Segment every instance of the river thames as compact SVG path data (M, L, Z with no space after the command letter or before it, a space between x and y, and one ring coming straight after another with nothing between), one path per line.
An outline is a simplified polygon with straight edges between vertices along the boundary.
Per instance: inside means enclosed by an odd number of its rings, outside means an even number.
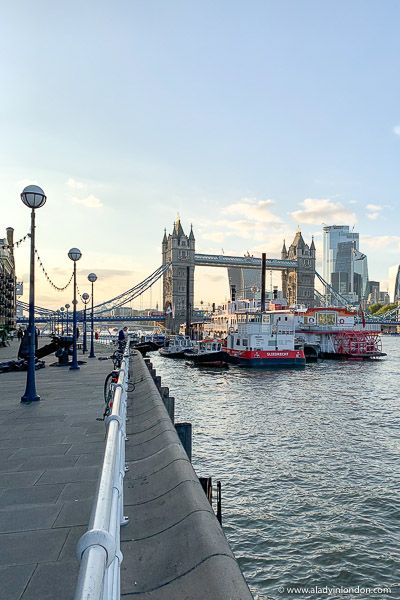
M400 403L398 389L400 382L400 338L385 336L382 349L389 355L380 361L362 362L326 361L307 365L304 370L255 370L232 367L228 370L191 368L185 362L162 358L153 352L150 359L175 398L175 421L191 421L193 426L193 464L198 476L212 476L214 483L221 479L224 530L255 598L317 598L324 594L290 592L290 587L391 587L391 598L400 598L400 462ZM330 594L330 598L384 597L377 592L375 596L344 592Z

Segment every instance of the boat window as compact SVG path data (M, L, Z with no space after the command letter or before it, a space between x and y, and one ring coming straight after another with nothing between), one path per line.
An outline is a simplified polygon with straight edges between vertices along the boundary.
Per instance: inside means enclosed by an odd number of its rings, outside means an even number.
M240 338L237 338L236 342L236 346L237 344L239 347L240 343Z
M288 319L288 317L285 317L285 321L289 320Z
M335 325L336 323L336 313L331 313L319 312L317 316L317 320L318 324L323 325Z
M245 346L249 345L248 344L248 340L247 339L243 339L242 341L242 345Z
M270 323L270 315L263 315L262 318L262 322L265 323Z

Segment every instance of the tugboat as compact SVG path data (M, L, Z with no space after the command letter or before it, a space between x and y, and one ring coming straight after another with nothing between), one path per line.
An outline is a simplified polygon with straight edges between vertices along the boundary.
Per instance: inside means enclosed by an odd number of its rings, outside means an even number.
M283 367L304 367L306 362L303 347L295 347L295 323L293 314L287 312L282 319L278 312L269 311L251 312L244 311L237 313L237 331L228 334L226 351L229 357L229 361L240 366L268 368Z
M193 344L189 336L176 335L171 337L165 341L165 345L159 349L159 355L170 358L185 358L185 352L188 353L193 351Z
M194 366L221 367L227 366L228 360L228 355L221 340L215 339L205 339L198 342L191 352L186 352L185 350L184 356L193 363Z

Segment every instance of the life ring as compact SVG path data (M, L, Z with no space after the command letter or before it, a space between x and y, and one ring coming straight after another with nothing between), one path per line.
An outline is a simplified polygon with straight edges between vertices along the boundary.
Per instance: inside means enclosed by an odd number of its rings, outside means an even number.
M342 318L340 319L339 320L339 324L344 324L344 322L345 322L343 318Z
M308 323L314 323L315 321L316 320L312 317L309 317L308 319Z

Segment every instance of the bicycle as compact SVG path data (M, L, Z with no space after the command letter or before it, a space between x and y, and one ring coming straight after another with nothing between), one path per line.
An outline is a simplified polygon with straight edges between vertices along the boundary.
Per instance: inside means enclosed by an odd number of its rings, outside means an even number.
M105 406L102 417L97 417L96 420L100 421L104 421L106 417L107 417L111 414L113 405L114 395L116 385L118 382L119 374L119 370L114 370L107 375L104 384L104 388L103 390Z

